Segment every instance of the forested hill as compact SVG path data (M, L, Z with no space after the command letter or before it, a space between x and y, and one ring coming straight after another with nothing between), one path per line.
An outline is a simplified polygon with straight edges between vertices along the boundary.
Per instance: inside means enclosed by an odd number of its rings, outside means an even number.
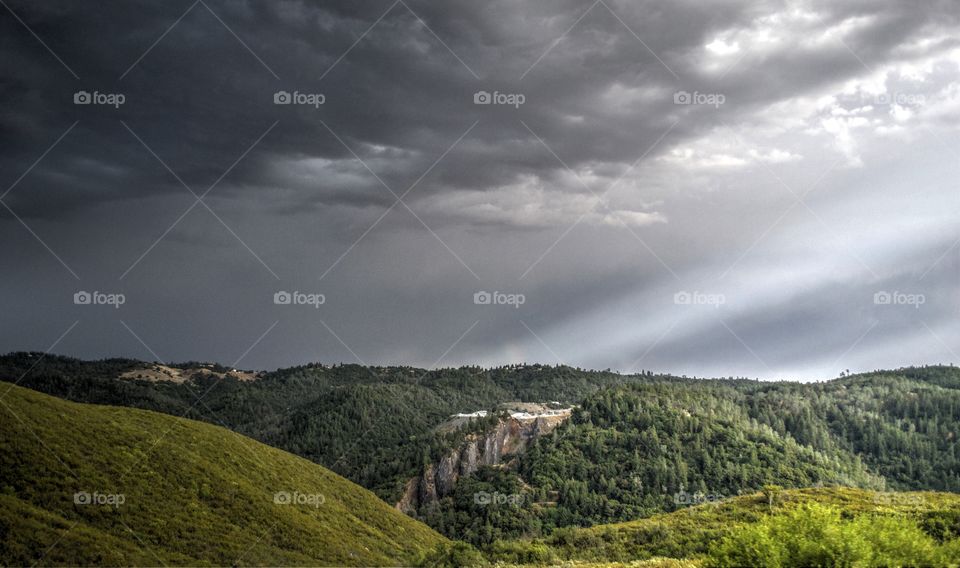
M558 527L583 526L635 519L700 503L722 500L773 485L792 487L845 486L884 490L923 490L960 491L960 446L955 442L960 422L960 390L956 389L958 368L936 367L849 377L817 384L649 379L604 389L586 397L570 420L529 448L514 471L482 470L423 517L441 532L483 544L528 533L531 525L544 535ZM519 500L533 506L494 508L474 505L469 498L477 492L524 496Z
M488 409L506 401L558 401L573 404L597 390L645 377L536 365L521 365L487 369L468 367L430 371L408 367L366 367L358 365L305 365L262 374L255 380L239 380L226 367L192 362L165 366L128 359L89 361L39 353L14 353L0 357L0 379L70 400L143 408L215 423L315 461L371 489L390 502L396 501L406 480L417 474L425 460L436 459L451 442L434 434L433 428L454 413ZM156 380L155 368L182 371L187 381Z
M960 418L960 391L929 381L879 374L810 385L755 385L749 388L731 383L641 383L603 391L587 398L570 422L539 442L525 457L519 474L533 486L560 492L559 505L548 516L561 524L586 524L631 519L687 505L696 493L714 501L773 484L800 487L839 485L898 490L931 489L960 492L960 450L955 440Z
M484 543L503 536L548 532L554 527L626 520L685 505L683 495L726 497L752 491L771 483L787 486L844 485L883 489L960 491L960 447L956 442L960 418L960 368L937 366L873 372L820 383L766 382L726 379L702 380L650 374L630 375L535 365L483 369L475 367L429 371L407 367L303 366L253 376L195 363L170 366L183 375L180 382L155 379L154 364L125 360L87 362L61 357L19 353L0 357L0 379L72 400L139 407L213 422L320 463L395 502L405 482L452 447L463 432L440 434L434 428L454 413L488 409L507 401L559 402L579 405L570 421L536 443L512 470L478 471L423 517L446 534ZM532 506L513 509L476 506L472 496L479 491L519 494Z

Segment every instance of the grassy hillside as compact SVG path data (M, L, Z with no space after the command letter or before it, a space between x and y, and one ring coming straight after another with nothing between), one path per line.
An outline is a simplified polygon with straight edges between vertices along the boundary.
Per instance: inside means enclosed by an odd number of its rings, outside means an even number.
M74 565L243 564L276 565L405 565L445 540L432 530L389 507L371 493L309 461L243 437L224 428L147 411L67 402L19 387L9 388L0 411L0 559L7 565L60 564Z
M511 564L554 564L598 566L619 562L640 566L705 566L724 565L726 548L738 545L747 550L758 550L762 555L753 562L740 556L732 565L804 565L802 545L790 548L790 560L777 564L774 551L762 548L764 544L790 546L790 539L803 540L822 554L817 565L830 566L853 565L864 566L889 565L890 560L877 560L878 554L916 554L913 561L901 559L900 565L916 565L916 558L926 558L920 565L941 566L956 565L960 558L960 495L930 492L888 493L845 488L813 488L797 490L776 490L733 498L721 502L696 506L635 521L585 528L560 529L544 540L499 542L489 548L488 555L493 561ZM753 537L772 527L781 530L773 544ZM830 554L860 554L861 562L846 563Z

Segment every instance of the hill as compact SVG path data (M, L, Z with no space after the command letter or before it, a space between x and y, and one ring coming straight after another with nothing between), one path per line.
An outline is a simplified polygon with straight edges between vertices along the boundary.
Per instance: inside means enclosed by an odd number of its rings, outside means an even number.
M532 444L513 471L480 471L432 508L421 511L421 517L441 532L481 545L500 539L549 534L558 527L583 526L635 519L682 508L699 499L712 501L757 491L769 483L794 488L828 485L895 490L931 489L957 491L960 487L960 449L955 441L960 419L960 392L952 387L956 368L930 369L937 380L926 380L922 370L907 370L910 376L887 372L816 384L680 379L656 377L603 389L585 398L567 422ZM473 498L476 493L507 495L523 505L492 507Z
M623 562L627 565L672 567L703 566L801 566L808 565L839 566L851 565L864 566L905 565L954 566L960 561L960 495L930 492L891 493L842 488L816 488L796 490L769 489L763 492L690 507L636 521L585 528L560 529L546 539L497 542L488 549L489 560L509 564L558 564L584 566ZM776 555L786 552L782 563Z
M0 381L12 382L38 391L75 401L143 408L217 424L319 463L371 490L393 504L401 497L405 483L420 472L426 452L429 461L439 460L452 443L434 432L434 428L455 413L489 409L508 401L560 401L572 403L599 389L637 379L612 373L536 365L519 365L488 369L469 367L428 371L409 367L366 367L358 365L306 365L257 374L256 380L243 380L230 369L214 364L189 363L162 365L126 359L83 361L68 357L21 352L0 356Z
M366 490L313 463L216 426L142 410L72 403L15 386L4 388L0 418L0 556L7 565L59 564L76 565L235 565L406 565L445 540L426 526L394 510Z
M123 359L89 361L32 353L14 353L0 358L0 379L71 400L144 408L217 424L321 464L371 490L391 505L401 500L412 479L430 479L455 448L462 448L467 435L487 440L496 418L470 420L460 431L443 428L452 414L491 410L508 401L551 402L580 406L569 421L527 448L510 469L461 467L473 459L460 460L458 483L438 501L415 511L416 516L449 537L484 545L498 539L547 535L556 528L615 522L671 511L685 505L683 495L733 496L754 492L769 483L796 488L820 484L903 491L960 491L960 368L933 366L871 372L818 383L767 382L739 379L699 379L642 373L632 375L539 365L426 370L413 368L314 364L262 373L241 372L211 364L187 363L166 366ZM503 509L476 502L478 493L514 496L529 506Z

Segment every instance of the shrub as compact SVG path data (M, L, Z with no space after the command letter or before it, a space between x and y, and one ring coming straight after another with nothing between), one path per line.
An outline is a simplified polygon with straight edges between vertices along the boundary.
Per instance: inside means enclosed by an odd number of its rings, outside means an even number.
M916 523L906 518L876 515L863 515L849 520L842 517L840 508L809 502L780 514L767 516L758 523L742 527L712 548L706 565L720 567L749 567L754 566L787 568L807 566L929 566L941 564L947 549L939 549L935 540L921 530Z
M449 568L472 567L483 567L489 565L484 557L472 546L463 542L453 542L439 545L425 555L417 562L418 566L425 568Z
M496 561L502 563L522 565L530 564L539 565L548 565L557 563L557 557L550 548L542 542L520 541L498 541L491 546L489 556Z

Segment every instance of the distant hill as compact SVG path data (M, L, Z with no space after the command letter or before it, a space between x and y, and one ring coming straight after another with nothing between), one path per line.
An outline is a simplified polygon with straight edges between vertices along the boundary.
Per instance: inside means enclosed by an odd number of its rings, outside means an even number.
M771 483L788 487L840 486L887 490L960 490L960 446L955 442L960 424L960 390L953 388L959 369L948 367L877 373L814 384L719 380L683 380L654 377L600 390L581 401L571 419L530 446L514 471L478 471L473 480L461 480L457 488L434 507L420 512L422 518L442 532L481 545L500 539L549 534L558 527L583 526L641 518L682 508L699 499L716 500L754 492ZM474 493L510 495L526 505L492 507L471 498Z
M456 488L428 507L421 507L415 515L446 535L482 545L498 539L548 534L556 528L614 522L670 511L684 505L680 493L732 497L773 483L789 487L836 485L903 491L915 490L960 491L960 369L952 366L930 366L864 373L819 383L767 382L732 378L700 379L643 373L632 375L541 365L426 370L409 367L382 367L309 365L255 374L202 363L161 365L124 359L85 361L36 353L15 353L0 357L0 379L71 400L138 407L214 423L321 464L371 490L391 505L402 498L411 478L430 478L430 469L463 445L469 430L482 439L482 428L496 428L496 417L471 421L464 430L436 429L454 414L490 410L508 401L549 402L580 406L569 421L527 448L513 468L459 475ZM503 509L475 502L475 493L519 495L529 507Z
M68 402L20 387L2 385L0 416L0 558L4 565L205 565L407 565L446 540L424 525L396 511L369 492L316 464L216 426L142 410Z

